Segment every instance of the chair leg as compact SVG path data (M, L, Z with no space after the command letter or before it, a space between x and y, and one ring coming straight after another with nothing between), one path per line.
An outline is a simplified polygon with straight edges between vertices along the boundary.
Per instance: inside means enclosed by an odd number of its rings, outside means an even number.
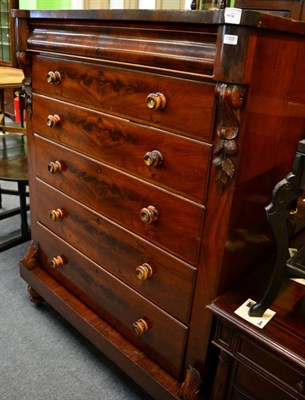
M0 187L0 210L2 207L2 195L1 184Z
M21 230L22 236L27 236L28 232L27 212L26 201L26 182L18 182L18 187L20 204L21 224Z

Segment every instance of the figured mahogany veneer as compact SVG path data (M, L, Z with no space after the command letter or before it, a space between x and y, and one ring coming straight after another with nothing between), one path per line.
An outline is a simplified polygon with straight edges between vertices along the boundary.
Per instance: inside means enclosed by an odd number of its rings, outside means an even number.
M203 203L206 199L209 170L212 156L212 148L210 144L170 134L169 132L130 122L120 118L115 118L104 113L96 112L86 108L74 106L70 104L34 94L32 100L35 105L33 112L33 130L40 135L54 141L69 147L79 152L129 172L193 200ZM148 169L145 160L146 153L158 150L162 155L162 163L158 165L151 165ZM52 122L58 115L59 121L53 126L48 126L49 112L52 112Z
M76 99L81 99L81 103L96 109L154 126L176 131L200 139L210 137L214 100L214 85L206 82L196 82L186 79L163 76L162 74L158 75L114 67L102 66L98 64L81 63L70 60L35 56L32 60L33 66L33 89L38 92L74 103ZM147 106L147 95L162 92L166 99L166 105L164 109L154 110ZM46 76L50 70L61 73L61 83L50 85L46 79L40 79L41 76ZM187 119L184 114L185 109L189 109ZM192 107L189 107L190 97L192 101Z
M30 173L32 243L28 253L20 265L21 274L31 287L29 291L33 301L46 300L157 400L193 400L204 397L209 388L207 381L209 362L207 358L212 315L204 306L273 251L273 242L264 211L276 182L290 170L297 143L304 136L305 104L304 88L305 48L305 28L303 24L256 12L243 11L239 25L226 21L224 12L87 10L83 11L19 11L14 13L17 30L18 60L25 73L24 88L27 104L28 149Z
M120 279L176 317L182 322L187 323L190 315L192 295L196 269L154 246L150 242L146 241L90 209L71 199L62 193L37 179L37 185L40 206L37 211L38 221L57 235L71 244L81 252L90 254L90 258L101 265ZM152 277L144 281L137 278L137 268L147 262L152 267L153 273ZM49 214L55 204L59 205L63 216L59 221L53 221ZM81 242L72 232L78 232L82 238ZM179 296L180 302L175 301ZM175 285L170 284L175 281Z

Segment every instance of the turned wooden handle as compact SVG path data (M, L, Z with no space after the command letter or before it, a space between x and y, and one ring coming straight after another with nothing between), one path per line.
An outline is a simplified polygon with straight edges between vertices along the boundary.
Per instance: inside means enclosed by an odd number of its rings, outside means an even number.
M166 100L165 95L159 92L155 92L157 93L151 93L147 96L146 100L146 104L149 109L154 110L160 110L165 108L166 104Z
M143 208L140 213L140 217L142 222L146 224L150 224L157 221L159 216L159 214L157 210L154 206L150 205L150 206Z
M52 115L49 115L47 118L47 126L51 128L59 125L60 123L60 116L56 114Z
M137 267L136 270L136 277L140 280L145 280L149 278L153 275L153 270L151 266L147 263L143 263L143 264Z
M50 84L56 84L56 85L60 84L61 80L61 76L60 72L56 71L49 71L47 75L47 82Z
M58 256L53 257L51 261L51 266L53 269L57 269L58 268L62 265L64 264L63 258L62 257L58 255Z
M144 319L140 319L133 323L133 329L135 333L139 336L143 335L147 330L148 332L149 327L147 323Z
M50 162L49 162L48 166L48 170L51 174L55 174L58 173L62 171L62 164L58 161L52 161Z
M50 219L55 222L58 221L62 220L64 215L63 216L63 212L62 210L58 208L59 209L53 209L50 213Z
M150 151L145 154L144 159L145 164L149 167L159 167L163 162L163 157L161 153L157 150L152 150L154 151Z

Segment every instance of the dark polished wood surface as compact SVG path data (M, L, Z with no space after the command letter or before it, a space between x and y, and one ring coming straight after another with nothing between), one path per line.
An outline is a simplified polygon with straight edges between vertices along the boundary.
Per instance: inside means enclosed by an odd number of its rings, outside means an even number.
M4 135L0 135L0 180L23 181L28 181L27 151L26 144L26 139L21 136Z
M305 395L304 379L305 375L305 342L304 338L305 324L305 285L298 283L286 278L283 282L279 295L270 307L276 314L262 330L236 315L234 311L249 298L257 302L262 293L262 282L267 283L270 273L265 270L260 275L254 276L219 297L210 304L209 308L217 317L218 323L214 338L214 342L221 350L217 374L215 379L212 400L233 399L236 391L245 391L247 396L252 396L261 400L273 398L276 394L278 399L303 399ZM259 385L254 384L255 380L261 381ZM240 369L246 373L235 372Z
M27 96L27 120L33 245L21 265L22 277L94 343L101 339L99 346L156 399L177 399L194 400L209 367L206 363L212 316L206 305L272 253L274 245L264 212L275 183L290 170L298 141L304 137L305 106L304 86L305 50L305 25L262 13L243 11L240 24L224 23L224 12L78 11L20 11L16 13L18 58L25 74L24 89ZM121 357L102 331L94 332L86 316L89 307L96 313L94 317L103 328L111 323L118 339L128 338L131 348L139 348L146 370L139 368L138 359ZM83 308L76 318L75 311L80 299ZM136 373L130 372L130 363L137 365ZM225 42L233 35L236 45ZM200 391L203 398L206 387L205 381ZM147 153L158 153L158 163L151 155ZM144 270L147 278L138 280ZM74 305L69 316L69 302ZM143 152L145 143L150 146Z

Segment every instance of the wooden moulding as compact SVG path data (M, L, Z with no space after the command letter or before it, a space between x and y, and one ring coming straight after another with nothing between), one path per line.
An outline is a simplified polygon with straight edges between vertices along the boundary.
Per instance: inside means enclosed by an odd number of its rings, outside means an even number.
M21 276L29 285L30 289L29 294L35 293L35 298L40 297L48 303L84 336L100 350L105 355L110 359L148 393L157 399L168 400L180 399L191 400L195 400L199 394L198 390L201 383L202 382L192 378L197 375L192 372L198 372L190 367L185 380L182 384L170 375L135 346L120 334L98 315L80 301L42 268L39 265L35 258L37 250L33 242L25 258L19 263Z

